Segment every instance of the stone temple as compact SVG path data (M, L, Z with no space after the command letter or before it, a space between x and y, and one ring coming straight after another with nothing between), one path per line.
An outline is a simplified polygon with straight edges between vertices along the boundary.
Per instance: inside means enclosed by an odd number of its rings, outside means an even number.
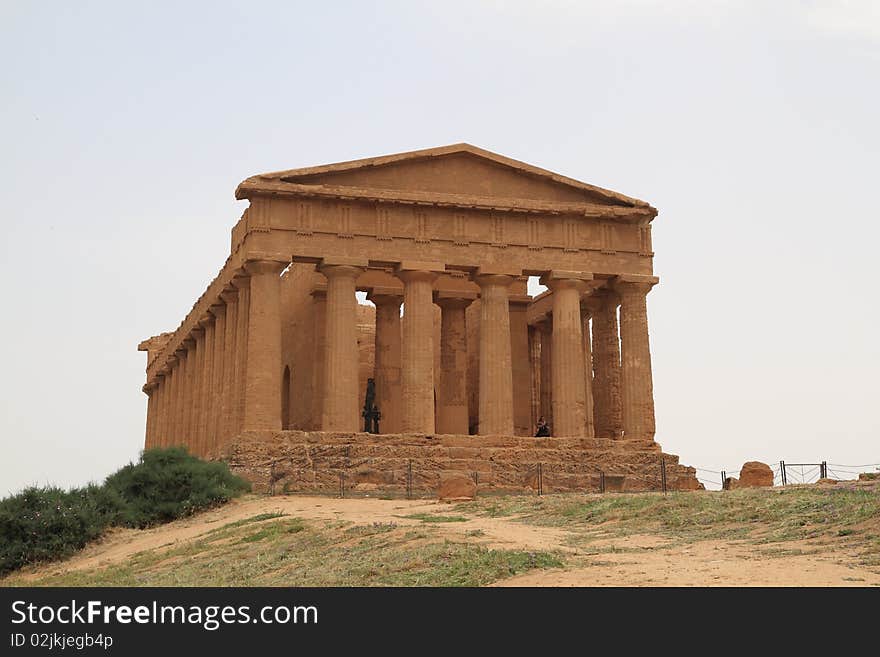
M658 212L648 203L574 180L464 143L387 156L258 175L243 180L234 194L250 204L232 230L230 255L178 328L140 343L148 355L146 447L181 445L204 458L222 458L260 489L299 491L380 490L432 492L445 478L466 477L485 490L657 490L664 480L673 489L699 488L694 469L681 465L654 442L655 422L646 298L655 283L650 224ZM538 277L549 290L533 298L526 290L528 277ZM550 437L533 437L540 417L549 425ZM356 292L364 292L373 305L359 305ZM369 388L372 401L364 420L364 402Z

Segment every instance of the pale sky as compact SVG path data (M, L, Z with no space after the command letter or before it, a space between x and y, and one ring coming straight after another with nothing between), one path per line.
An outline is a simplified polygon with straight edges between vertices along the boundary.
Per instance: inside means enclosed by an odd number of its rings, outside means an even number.
M143 444L145 412L143 338L176 327L229 253L230 229L245 207L232 196L237 182L256 173L385 154L463 141L650 202L661 212L654 222L655 271L662 281L648 297L659 443L683 462L716 470L737 470L745 460L880 463L880 341L880 226L877 204L880 144L880 2L655 0L600 2L210 2L2 2L0 7L0 163L3 305L0 321L0 496L34 482L74 486L99 479L137 456Z

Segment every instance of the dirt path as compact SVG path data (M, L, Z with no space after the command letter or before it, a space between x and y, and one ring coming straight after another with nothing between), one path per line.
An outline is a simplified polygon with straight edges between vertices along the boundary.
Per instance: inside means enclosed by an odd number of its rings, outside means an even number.
M534 571L498 582L494 586L880 586L880 575L859 566L854 555L837 553L811 554L797 554L798 546L792 543L784 544L789 553L768 556L766 547L722 541L700 541L681 548L645 550L633 553L603 554L589 557L590 566L568 570Z
M46 565L20 576L27 581L54 574L102 567L122 562L138 552L178 547L224 525L265 513L280 513L325 525L341 521L358 525L380 523L422 527L434 537L477 543L493 548L556 551L565 553L569 569L534 571L495 583L505 586L880 586L880 575L858 565L858 559L838 546L789 542L760 546L742 541L702 541L682 546L671 544L666 537L650 534L617 537L597 526L589 548L601 550L597 555L573 548L568 543L571 534L564 529L523 524L510 517L494 518L468 516L465 522L425 523L421 519L404 517L416 514L463 516L450 505L426 500L337 499L333 498L288 496L284 497L247 497L215 510L149 530L119 529L67 561Z

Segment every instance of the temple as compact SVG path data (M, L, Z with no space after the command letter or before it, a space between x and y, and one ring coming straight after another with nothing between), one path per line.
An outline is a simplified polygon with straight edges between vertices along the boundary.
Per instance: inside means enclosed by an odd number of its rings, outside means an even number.
M650 224L658 212L648 203L578 181L465 144L348 162L258 175L242 181L235 194L250 204L232 231L231 254L177 330L150 338L138 347L148 352L146 447L184 445L200 457L226 459L260 487L282 482L286 490L325 489L347 474L350 486L431 489L448 471L475 475L481 486L500 489L532 487L537 462L550 490L593 490L612 481L622 489L646 490L669 484L679 488L698 488L694 473L657 446L646 297L655 283ZM365 433L363 403L369 381L376 420ZM537 276L548 291L534 297L528 295L527 278ZM541 417L549 427L550 438L532 438ZM364 293L373 306L358 303L357 292Z

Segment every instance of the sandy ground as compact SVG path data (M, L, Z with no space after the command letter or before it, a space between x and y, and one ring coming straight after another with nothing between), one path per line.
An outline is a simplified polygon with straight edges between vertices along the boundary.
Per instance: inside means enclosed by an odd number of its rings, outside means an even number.
M565 529L532 526L507 518L470 517L467 522L435 523L428 525L442 537L479 543L494 548L561 551L575 564L569 569L534 571L495 583L502 586L880 586L880 575L858 565L856 557L834 546L788 542L766 546L737 541L702 541L683 546L671 546L666 538L650 534L603 538L590 542L591 548L603 548L600 554L579 554L577 549L565 544L570 535ZM117 563L140 551L176 547L220 526L263 513L280 512L309 521L346 521L358 524L387 523L425 527L423 521L401 517L414 514L462 515L447 504L422 500L384 500L368 498L341 499L293 496L237 500L219 509L145 531L119 529L67 561L47 565L28 574L27 580L51 574L99 567Z

